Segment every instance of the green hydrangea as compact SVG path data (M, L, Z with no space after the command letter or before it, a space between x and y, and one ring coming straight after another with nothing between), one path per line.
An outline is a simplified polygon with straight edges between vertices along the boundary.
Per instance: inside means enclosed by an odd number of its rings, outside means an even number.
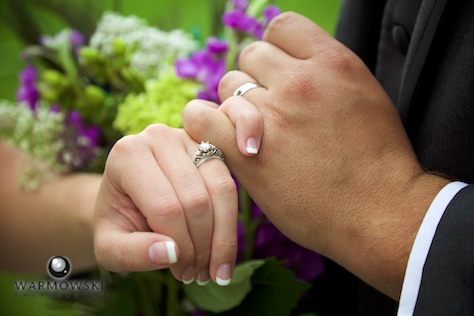
M138 94L131 94L127 96L123 103L118 106L118 112L115 120L113 124L115 128L121 131L126 135L139 133L149 125L155 123L161 123L177 128L182 127L182 111L184 107L190 100L194 99L201 85L191 81L179 79L172 70L162 76L158 79L151 79L146 82L145 92Z

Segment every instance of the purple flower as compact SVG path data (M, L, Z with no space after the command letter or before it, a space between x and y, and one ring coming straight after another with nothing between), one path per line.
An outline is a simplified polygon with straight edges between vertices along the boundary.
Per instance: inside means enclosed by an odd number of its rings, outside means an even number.
M281 13L281 11L277 6L273 5L269 5L264 9L263 16L268 24L270 21Z
M256 22L251 29L250 33L257 39L260 40L263 38L263 34L264 34L265 27L256 20L254 21Z
M59 113L61 110L60 106L57 104L53 104L52 106L51 104L50 111L54 113Z
M307 281L312 281L321 275L324 270L324 264L321 255L307 249L293 242L284 235L267 219L264 221L257 230L255 238L255 256L260 258L275 257L283 262L285 266L296 273L297 278Z
M312 281L321 275L324 270L323 258L318 254L303 247L293 242L282 233L266 218L261 210L257 205L253 204L251 211L255 221L259 221L263 222L258 227L255 234L254 248L254 258L263 258L274 257L283 262L284 266L296 273L297 278L307 281ZM240 241L240 231L239 233L239 243Z
M196 51L188 59L177 59L175 63L175 69L178 77L195 80L204 84L204 90L200 91L198 95L198 98L219 102L219 99L217 91L219 82L226 70L226 65L224 56L228 48L226 43L215 38L211 38L207 41L206 49Z
M205 312L197 308L195 309L191 312L191 315L193 316L205 316L206 314Z
M77 138L81 144L79 145L84 145L88 147L95 148L98 146L98 140L100 133L99 129L96 127L87 127L82 120L79 112L75 111L71 111L69 115L69 122L70 126L74 128L77 134Z
M226 41L220 40L214 37L209 37L206 42L206 46L208 51L214 54L223 54L227 53L228 49L228 45Z
M79 112L75 111L70 111L65 120L65 131L63 135L63 140L66 147L60 155L59 159L62 163L70 166L74 170L79 170L87 166L96 156L96 151L99 145L100 129L94 126L86 126L83 121ZM58 110L56 106L54 110Z
M240 32L249 34L258 39L262 39L264 31L269 22L276 16L282 12L277 7L272 5L266 7L263 13L264 20L266 21L263 23L256 18L250 15L246 14L245 9L242 9L234 4L234 10L229 11L225 12L222 18L222 21L224 25L232 29L234 29Z
M247 246L245 242L245 233L243 224L239 221L238 224L238 228L237 232L238 232L237 238L238 236L238 243L237 260L236 260L238 263L243 261L244 257L244 254L247 248Z
M74 30L72 32L71 30L70 39L71 45L73 52L77 52L83 45L85 41L85 40L84 36L78 31Z
M36 104L39 99L40 95L38 90L36 86L36 70L33 65L29 65L19 74L20 87L17 92L17 101L20 103L26 102L29 106L31 110L36 110Z
M248 6L248 1L246 0L232 0L232 4L233 8L238 10L245 11L247 11L246 10Z
M255 26L258 21L253 17L246 15L244 11L238 10L234 10L225 12L222 18L222 21L224 25L230 28L235 29L241 32L247 33L251 33Z

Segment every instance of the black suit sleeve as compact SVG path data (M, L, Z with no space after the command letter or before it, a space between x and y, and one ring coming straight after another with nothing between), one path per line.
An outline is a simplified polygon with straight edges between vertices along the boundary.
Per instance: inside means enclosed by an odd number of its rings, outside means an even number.
M415 315L474 315L474 184L461 190L450 203L442 217L435 235L424 267L421 285L415 309Z

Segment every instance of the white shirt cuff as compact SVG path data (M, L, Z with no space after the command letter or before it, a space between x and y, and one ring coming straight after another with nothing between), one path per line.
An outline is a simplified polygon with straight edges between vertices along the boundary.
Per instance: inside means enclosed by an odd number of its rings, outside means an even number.
M424 265L435 234L439 223L447 207L456 194L468 184L461 182L451 182L442 189L437 195L433 201L425 216L415 239L413 247L409 257L401 294L397 316L404 316L413 315L417 299L422 277Z

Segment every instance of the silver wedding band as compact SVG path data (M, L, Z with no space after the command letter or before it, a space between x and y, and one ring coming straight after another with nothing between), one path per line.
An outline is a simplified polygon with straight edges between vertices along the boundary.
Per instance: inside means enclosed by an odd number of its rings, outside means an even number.
M255 88L259 87L260 86L254 83L245 83L239 87L234 91L233 96L242 96L249 91Z
M220 150L215 146L209 143L209 141L205 142L203 141L198 145L197 150L194 154L193 159L192 157L193 162L197 168L203 164L205 162L211 159L218 159L224 161L225 159L224 155L221 150Z

